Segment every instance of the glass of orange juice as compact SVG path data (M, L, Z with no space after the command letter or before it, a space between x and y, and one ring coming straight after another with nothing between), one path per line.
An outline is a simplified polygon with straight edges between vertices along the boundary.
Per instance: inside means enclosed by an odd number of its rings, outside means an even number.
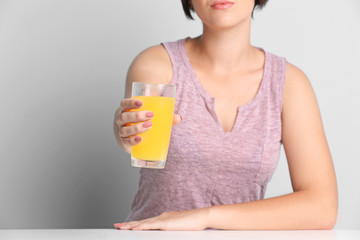
M138 82L133 82L132 87L132 98L136 99L140 99L143 103L142 107L138 109L134 109L131 111L151 111L154 113L154 117L150 120L152 123L152 127L145 132L138 134L142 137L142 141L138 144L131 147L131 164L135 167L140 167L160 169L164 168L165 166L171 133L174 109L175 101L175 93L176 89L175 85L165 84L150 84Z

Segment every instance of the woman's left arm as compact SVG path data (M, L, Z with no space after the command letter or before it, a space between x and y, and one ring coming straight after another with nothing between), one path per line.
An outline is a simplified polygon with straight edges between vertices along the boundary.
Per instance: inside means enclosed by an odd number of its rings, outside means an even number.
M294 192L286 195L258 201L241 204L216 206L209 212L216 220L211 222L211 227L226 229L332 229L335 225L337 213L337 189L336 178L331 156L326 139L316 98L309 81L303 72L291 64L287 64L287 72L283 95L282 128L282 139L288 163L292 185Z
M264 230L287 229L332 229L336 221L338 200L336 178L331 156L326 139L316 98L309 81L303 72L291 64L287 64L287 72L283 95L282 128L282 139L288 163L293 189L293 193L277 197L244 203L228 205L220 205L199 209L177 212L166 213L154 218L115 226L121 229L153 229L186 230L199 230L207 228L226 229L258 229Z

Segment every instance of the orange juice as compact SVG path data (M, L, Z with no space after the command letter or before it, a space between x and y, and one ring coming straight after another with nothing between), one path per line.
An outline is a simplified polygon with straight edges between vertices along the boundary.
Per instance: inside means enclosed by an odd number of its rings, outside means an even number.
M138 160L155 161L165 161L167 156L168 149L171 133L175 99L170 97L148 96L136 96L131 98L140 99L143 103L142 107L132 111L150 111L154 112L154 117L150 120L152 123L152 127L147 131L138 135L142 137L142 141L138 144L131 147L131 157Z

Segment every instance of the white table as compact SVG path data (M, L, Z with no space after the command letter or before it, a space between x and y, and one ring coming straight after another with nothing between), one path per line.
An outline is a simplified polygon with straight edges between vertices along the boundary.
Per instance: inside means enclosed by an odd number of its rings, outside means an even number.
M57 229L41 230L35 229L33 230L0 230L0 240L50 240L70 240L77 239L86 240L105 239L110 240L114 239L119 240L178 240L182 239L189 240L237 240L242 239L261 240L263 239L270 240L274 239L279 240L360 240L360 230L336 230L326 231L328 230L304 231L222 231L210 230L194 232L192 231L123 231L112 229Z

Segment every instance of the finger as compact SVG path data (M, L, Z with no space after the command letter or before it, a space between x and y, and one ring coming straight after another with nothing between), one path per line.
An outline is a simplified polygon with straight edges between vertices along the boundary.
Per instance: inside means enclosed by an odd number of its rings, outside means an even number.
M140 136L135 136L131 137L121 138L122 141L124 146L128 149L130 149L131 146L134 146L138 144L142 141L142 137Z
M137 224L133 226L128 229L136 231L143 230L155 230L148 225L142 224Z
M142 105L143 104L141 100L137 99L127 98L124 99L123 98L120 105L123 111L126 111L127 110L140 108Z
M120 130L120 137L127 137L135 135L137 135L146 131L150 129L152 125L152 122L150 121L146 121L134 125L128 126L123 126Z
M118 108L117 109L115 113L114 120L115 124L116 122L117 127L118 127L120 128L122 124L120 123L120 119L122 112L122 108L120 107Z
M157 222L145 221L147 222L142 222L135 224L134 224L128 229L136 231L141 230L156 230L167 229L163 226L161 226L161 223Z
M122 226L120 226L121 231L122 230L133 230L134 227L139 226L144 226L142 225L146 224L147 220L142 220L140 221L132 222Z
M114 225L115 228L122 230L127 230L131 228L133 226L138 224L138 221L134 221L132 222L116 223Z
M120 227L125 225L125 223L114 223L113 225L116 229L120 229Z
M161 220L160 214L159 216L157 216L139 221L133 223L129 229L132 230L152 230L165 229L165 225L164 224Z
M182 121L182 117L180 115L176 114L174 114L173 117L173 125L177 125L178 124Z
M117 227L122 230L128 230L134 228L136 226L144 226L144 224L150 223L150 225L154 222L156 223L158 220L158 216L154 217L153 217L140 220L136 221L127 222L123 223L117 223L113 225L116 227Z
M150 111L136 111L132 112L124 112L120 115L119 122L120 126L130 123L133 123L144 122L153 118L154 117L154 113Z

